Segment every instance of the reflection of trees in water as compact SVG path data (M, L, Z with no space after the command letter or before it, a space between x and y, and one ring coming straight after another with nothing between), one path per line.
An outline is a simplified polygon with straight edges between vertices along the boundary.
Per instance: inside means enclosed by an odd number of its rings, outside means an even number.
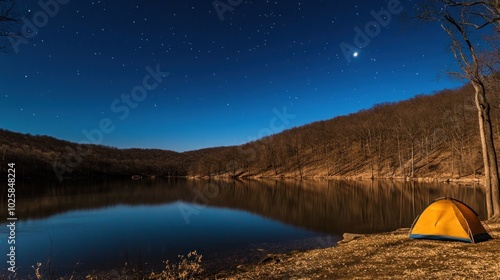
M133 205L150 204L161 204L176 201L180 197L187 197L191 195L190 189L179 187L182 183L172 180L97 180L89 181L79 180L75 181L65 180L63 184L43 182L26 182L17 185L16 191L17 203L16 208L18 217L24 220L29 219L44 218L51 215L77 210L89 210L113 206L119 204ZM2 220L7 213L2 212L0 217Z
M456 185L420 183L416 182L363 181L244 181L236 183L235 188L225 187L220 196L211 201L211 205L222 206L241 209L290 224L312 230L329 233L386 231L410 226L416 216L435 199L444 196L449 196L462 200L484 216L484 196L483 192L474 188L460 187ZM221 187L226 183L220 183Z
M248 211L262 216L307 229L328 233L389 231L400 227L409 227L417 215L436 198L446 196L454 197L467 203L483 217L485 216L484 195L483 191L473 187L460 187L458 185L412 182L374 181L306 181L286 180L240 181L164 180L118 181L81 182L73 182L66 185L49 186L40 186L36 189L27 184L18 188L18 217L23 219L38 218L73 210L92 209L107 207L119 204L138 205L148 204L153 205L179 201L203 203L208 200L210 206L223 207ZM200 194L205 194L205 199L200 199Z

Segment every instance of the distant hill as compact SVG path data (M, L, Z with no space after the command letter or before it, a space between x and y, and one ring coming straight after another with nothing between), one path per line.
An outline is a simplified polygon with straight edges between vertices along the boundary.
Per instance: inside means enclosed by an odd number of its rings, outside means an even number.
M4 173L8 162L15 162L18 175L26 177L44 177L53 179L95 177L129 177L133 175L216 177L351 177L378 178L401 177L456 178L480 176L482 171L482 159L478 132L477 115L473 99L473 90L469 85L455 90L447 90L431 95L421 95L405 101L377 105L370 109L295 128L240 146L212 148L181 153L155 149L120 149L98 145L82 145L45 136L32 135L0 130L0 168ZM495 107L492 111L495 133L500 134L499 111ZM492 96L491 104L500 104L497 96Z
M17 133L5 130L0 130L0 155L2 175L6 173L7 163L12 162L16 163L16 173L22 177L43 177L51 179L101 177L129 177L133 175L154 176L186 176L190 165L205 154L217 151L220 148L214 148L182 153L171 151L155 149L120 149L99 145L83 145L57 139L52 137Z

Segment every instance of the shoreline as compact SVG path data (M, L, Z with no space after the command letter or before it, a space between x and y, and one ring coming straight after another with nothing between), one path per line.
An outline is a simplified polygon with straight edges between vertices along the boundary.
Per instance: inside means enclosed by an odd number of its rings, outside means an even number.
M235 255L231 256L231 263L222 264L229 259L220 259L219 269L210 269L210 264L200 264L205 271L190 279L225 279L229 280L258 279L417 279L500 279L500 263L497 258L500 251L500 220L482 222L484 223L494 239L474 244L461 242L414 239L408 238L409 228L403 228L388 232L369 234L355 234L345 233L342 240L332 243L330 247L314 249L288 251L281 253L265 254L248 262L253 252L245 252L238 255L247 258L247 262L241 262L242 259ZM95 271L78 275L64 276L60 279L175 279L177 278L154 278L150 270L142 270L132 266L126 266L108 271ZM156 276L163 271L155 269ZM174 264L178 260L171 260Z
M393 176L383 177L385 176L378 177L362 176L365 174L358 174L360 175L348 176L301 176L303 177L295 176L233 176L227 175L205 176L185 176L184 178L192 180L198 180L202 179L207 180L213 179L218 180L326 180L349 181L364 181L387 180L391 180L401 182L429 182L466 184L483 185L483 178L469 177L453 178L449 176L427 177L407 177Z
M269 280L290 279L430 279L500 279L500 263L497 256L500 251L500 220L483 222L492 235L494 239L475 244L462 242L413 239L408 238L409 228L404 228L389 232L370 234L344 234L344 239L339 241L333 246L319 249L290 251L285 253L269 254L257 261L244 264L235 264L230 268L218 271L205 271L187 279L221 279L232 280L255 279ZM179 278L160 278L161 271L155 271L154 277L151 271L137 270L133 266L109 271L97 271L87 274L65 276L57 279L84 279L88 280L127 279L181 279Z
M500 250L500 220L485 222L495 239L474 244L458 242L427 240L415 240L408 237L409 228L384 233L357 235L351 235L350 240L338 242L336 246L328 248L269 255L259 263L246 266L239 266L236 271L220 273L209 279L226 279L230 280L243 279L372 279L446 279L500 279L500 263L497 258Z
M136 182L161 179L160 180L168 179L167 180L183 179L190 180L299 180L325 180L348 181L371 181L384 180L402 182L417 182L440 183L451 183L464 184L483 185L483 177L478 177L466 176L458 178L454 178L450 176L422 177L387 176L372 177L366 174L360 174L349 176L344 175L340 176L306 175L302 176L288 175L273 176L265 175L245 175L233 176L226 174L221 175L207 176L194 176L190 175L182 176L153 176L145 175L138 179L132 178L132 175L114 176L96 176L84 177L80 176L74 177L64 177L64 181L76 181L99 180L132 180ZM23 179L29 181L38 180L42 180L45 182L50 182L63 183L52 178L32 176L27 176Z

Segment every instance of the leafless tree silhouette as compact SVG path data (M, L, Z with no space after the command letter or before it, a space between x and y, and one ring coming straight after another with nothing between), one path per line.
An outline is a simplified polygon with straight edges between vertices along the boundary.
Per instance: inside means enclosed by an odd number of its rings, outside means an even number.
M0 0L0 51L7 51L12 41L21 37L21 33L20 28L21 24L21 20L19 15L16 11L15 0Z

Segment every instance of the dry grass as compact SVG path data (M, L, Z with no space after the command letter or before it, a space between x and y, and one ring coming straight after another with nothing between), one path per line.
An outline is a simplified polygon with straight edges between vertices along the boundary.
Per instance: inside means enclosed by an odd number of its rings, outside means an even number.
M269 256L266 263L244 268L233 274L219 275L216 279L375 279L475 279L500 279L500 239L496 239L477 244L471 244L459 242L449 242L426 240L414 240L408 238L408 229L382 234L367 235L331 248ZM500 223L489 223L494 236L500 238Z
M202 255L198 255L196 251L191 252L186 257L179 255L180 260L178 264L171 264L167 259L165 268L162 272L158 273L151 273L148 279L167 280L175 280L196 279L203 271L201 264Z

